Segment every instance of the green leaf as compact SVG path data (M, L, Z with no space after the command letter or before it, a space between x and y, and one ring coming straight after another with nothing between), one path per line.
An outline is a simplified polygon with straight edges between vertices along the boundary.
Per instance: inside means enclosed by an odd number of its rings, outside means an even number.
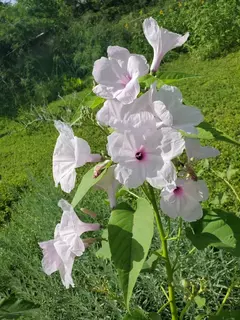
M192 229L187 227L186 231L186 235L197 249L202 250L206 248L207 246L211 246L224 249L236 256L240 256L240 220L237 216L232 213L228 212L218 209L212 210L204 210L203 218L195 222L191 223Z
M150 320L161 320L162 319L160 315L157 313L150 313L148 316Z
M181 134L185 137L193 138L197 139L210 140L215 140L222 141L233 144L239 146L240 146L240 142L238 141L226 134L222 131L214 127L210 124L204 121L202 123L197 126L198 134L188 134L180 130Z
M111 259L111 253L108 240L108 231L106 228L103 232L102 236L103 240L101 242L101 248L96 252L96 256L99 258L112 260Z
M238 173L239 169L235 169L231 166L233 165L230 165L227 171L227 179L230 181L232 177Z
M74 207L80 202L85 195L90 189L92 187L99 181L101 180L103 176L106 172L108 167L111 163L110 161L108 165L105 169L97 178L94 178L94 167L89 170L83 177L79 185L71 204Z
M0 306L0 319L17 319L25 315L29 315L35 312L39 307L39 305L35 305L35 304L29 301L19 299L14 296L10 296L9 298L6 298L1 301Z
M216 205L222 205L227 202L228 198L228 195L225 193L220 192L220 193L217 194L215 198L211 201L211 204Z
M156 83L157 88L159 88L165 83L161 80L160 80L156 77L152 75L148 74L149 75L146 75L140 78L139 81L140 85L144 86L145 87L150 87L155 81Z
M180 80L183 80L189 78L194 78L201 77L200 75L196 75L179 72L168 72L161 71L163 72L157 72L157 78L161 80L166 84L170 84Z
M234 310L232 311L223 311L218 315L214 315L209 317L209 320L239 320L240 318L240 310Z
M206 122L201 122L203 123L199 124L197 128L202 136L202 138L200 135L200 138L204 139L210 139L210 135L211 134L213 138L211 138L212 140L213 139L230 143L236 145L240 146L240 142L238 141L226 134L222 131L214 127L210 124ZM207 134L208 134L208 138L207 138Z
M102 98L97 96L91 91L89 94L87 94L82 103L83 104L92 109L94 109L104 103L105 99Z
M141 309L137 309L135 310L130 312L124 316L123 320L148 320L149 318L144 311L140 310Z
M116 209L112 211L108 227L109 243L113 261L118 272L121 287L123 291L124 298L127 309L129 310L129 302L138 276L146 259L152 240L154 228L154 217L152 208L148 201L140 197L137 201L137 209L135 212L131 207L124 203L120 204Z
M144 262L143 267L141 271L142 273L149 272L149 273L154 271L155 270L158 263L162 256L160 254L160 250L158 251L156 251L152 253L148 259Z
M196 296L195 296L194 300L197 305L198 308L202 308L204 307L206 303L206 299L205 298L198 295Z

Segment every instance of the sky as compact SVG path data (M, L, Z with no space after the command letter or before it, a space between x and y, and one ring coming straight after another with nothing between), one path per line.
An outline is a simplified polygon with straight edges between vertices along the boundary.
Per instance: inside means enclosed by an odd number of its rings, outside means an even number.
M17 1L15 0L1 0L1 2L5 2L3 3L8 2L15 3Z

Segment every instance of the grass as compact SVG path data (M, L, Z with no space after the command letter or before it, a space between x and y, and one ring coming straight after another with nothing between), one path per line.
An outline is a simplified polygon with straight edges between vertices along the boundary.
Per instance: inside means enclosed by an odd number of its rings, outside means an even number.
M36 107L30 112L22 112L17 119L0 118L0 207L0 225L12 215L12 206L13 202L18 201L21 196L21 192L29 188L29 174L31 174L39 180L47 176L51 177L51 160L54 147L58 134L57 130L53 127L53 120L60 119L71 123L72 119L78 118L80 106L88 94L90 90L85 90L80 93L75 93L62 98L46 107ZM93 152L97 152L100 132L100 130L89 131L89 126L86 131L87 122L80 127L75 128L75 132L84 139L88 140Z
M96 258L94 253L98 245L92 247L75 263L73 273L76 289L65 290L61 283L58 273L49 278L41 271L41 251L36 243L49 239L53 236L53 230L61 215L57 202L61 197L70 198L54 187L51 177L51 157L57 134L51 122L53 117L71 119L77 117L79 105L85 93L72 95L51 104L46 110L48 120L36 122L26 128L19 122L1 119L0 126L0 168L2 177L1 193L7 188L16 194L18 201L11 200L10 206L13 220L0 231L0 292L7 294L11 292L41 305L38 318L47 320L58 319L62 320L77 319L97 320L106 319L122 319L124 312L121 294L117 284L116 274L110 262ZM205 116L206 120L236 139L240 139L240 117L239 113L240 99L239 93L240 85L239 77L240 73L240 51L221 59L203 62L197 61L188 56L183 56L175 62L163 65L163 69L202 75L201 77L180 81L176 83L183 93L184 100L188 103L200 107ZM193 302L185 319L193 319L197 314L214 312L218 309L235 272L239 272L239 259L216 249L207 249L190 253L192 247L187 239L181 242L179 263L181 267L175 274L178 307L182 309L188 298L188 293L181 284L183 279L193 283L197 287L204 281L205 291L200 295L206 299L206 304L200 308ZM133 306L140 306L147 311L154 311L167 301L159 288L166 283L161 261L155 274L142 274L138 280L132 302ZM207 181L211 192L209 206L219 193L225 193L227 197L223 205L224 209L239 212L239 206L232 193L224 183L206 170L203 174ZM209 141L221 150L221 156L210 163L215 170L226 171L230 163L237 168L239 164L239 151L236 146L223 143ZM97 219L103 226L107 223L109 211L101 193L92 191L84 199L80 207L87 207L98 213ZM77 134L90 142L93 152L97 152L99 146L103 147L104 141L99 139L100 132L85 125L76 130ZM233 309L238 307L240 302L239 288L234 288L225 308ZM170 257L175 258L176 242L170 242ZM236 175L231 182L239 194L240 183ZM162 319L169 319L169 312L164 310ZM19 195L18 189L27 188L26 192ZM155 237L153 247L158 243ZM173 222L173 226L177 227L177 222ZM26 121L31 121L31 117Z

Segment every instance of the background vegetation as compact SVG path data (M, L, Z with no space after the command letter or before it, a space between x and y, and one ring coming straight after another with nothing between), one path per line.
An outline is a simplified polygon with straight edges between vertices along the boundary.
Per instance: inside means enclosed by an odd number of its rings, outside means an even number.
M56 204L60 198L71 199L53 186L51 175L51 157L58 133L53 126L53 119L61 119L70 123L82 115L82 126L74 126L74 132L89 142L94 153L104 148L105 142L96 128L91 126L89 110L83 107L89 102L92 83L91 72L93 62L101 56L105 56L107 45L120 45L128 47L130 51L143 54L151 61L152 52L143 35L141 25L144 18L152 15L162 26L179 33L190 32L190 39L185 46L170 53L162 66L162 70L186 72L200 76L174 83L182 90L185 103L201 108L206 120L239 141L240 135L240 62L239 42L240 36L240 6L237 0L186 0L181 1L139 0L133 3L123 0L114 1L20 0L13 6L0 3L0 168L0 271L0 297L12 293L41 305L39 319L97 319L121 319L124 311L112 264L94 257L96 246L75 262L73 275L76 289L64 290L57 273L50 278L41 271L41 253L36 242L51 239L55 224L59 221L61 213ZM210 249L186 255L192 248L187 240L181 244L181 270L176 275L178 307L184 306L187 298L181 282L185 278L199 285L202 280L207 288L201 297L206 300L204 304L193 304L186 319L193 319L199 312L211 313L217 309L235 272L239 269L239 260L217 250ZM157 276L142 274L138 281L133 302L150 312L165 302L164 294L158 289L164 280L159 264ZM207 181L211 194L207 206L222 207L230 211L239 212L239 204L225 183L209 170L206 162L201 173ZM214 143L222 155L211 163L212 168L225 173L228 167L239 168L240 158L238 147L224 143ZM105 226L109 214L104 195L92 191L81 204L97 212L99 222ZM232 309L239 307L239 289L235 288L226 307ZM236 191L240 194L240 184L237 174L231 178ZM163 315L163 319L168 319L167 310ZM79 180L84 171L79 169ZM174 246L170 252L174 258Z

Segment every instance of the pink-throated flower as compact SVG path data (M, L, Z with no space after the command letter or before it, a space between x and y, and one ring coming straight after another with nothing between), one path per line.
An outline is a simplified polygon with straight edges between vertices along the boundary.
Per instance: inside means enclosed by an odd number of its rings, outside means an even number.
M103 57L99 60L95 61L92 74L95 80L98 84L93 90L95 94L106 99L116 99L124 104L128 104L134 101L140 91L140 86L138 82L138 78L147 74L149 69L147 62L144 56L139 55L135 54L131 54L127 49L117 46L109 46L107 50L108 58Z
M134 188L140 186L145 180L156 185L156 180L152 181L159 175L165 175L164 168L166 168L165 163L170 161L175 157L181 154L184 148L184 141L179 133L171 128L162 128L157 131L156 122L153 115L147 112L140 112L140 114L132 115L130 123L135 123L135 126L131 125L132 130L126 130L122 132L115 132L108 136L108 152L114 162L118 163L115 169L115 178L122 184L130 188Z
M72 276L71 276L74 260L76 256L81 256L85 250L85 247L88 246L88 241L85 245L83 240L79 237L85 232L99 230L100 226L99 224L85 223L80 220L74 211L71 205L67 201L63 200L60 200L58 205L63 211L61 222L56 226L53 240L46 241L44 242L40 242L39 245L43 251L43 257L42 264L43 270L47 275L51 275L54 272L59 271L63 285L68 289L70 285L74 287Z
M162 211L167 215L172 218L181 217L186 221L192 222L197 220L202 217L203 213L200 201L204 201L208 199L208 189L206 183L202 180L194 181L190 179L189 180L177 179L175 184L162 188L161 195L160 206Z

